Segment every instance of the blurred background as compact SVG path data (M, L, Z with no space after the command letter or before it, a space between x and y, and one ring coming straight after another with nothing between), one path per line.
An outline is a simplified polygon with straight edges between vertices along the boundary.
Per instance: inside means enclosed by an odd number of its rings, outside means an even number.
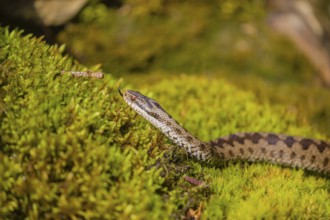
M104 72L118 78L123 77L125 82L136 88L153 83L169 76L174 77L179 74L193 74L211 78L215 76L224 78L236 86L253 92L262 101L277 102L292 106L298 111L302 110L320 130L327 131L330 120L329 92L330 80L329 36L330 30L330 3L326 0L251 0L247 1L231 0L184 0L180 1L166 0L8 0L1 0L0 17L1 25L9 25L12 29L19 28L25 30L25 34L32 33L38 36L45 36L46 42L66 45L66 52L86 66L100 65Z

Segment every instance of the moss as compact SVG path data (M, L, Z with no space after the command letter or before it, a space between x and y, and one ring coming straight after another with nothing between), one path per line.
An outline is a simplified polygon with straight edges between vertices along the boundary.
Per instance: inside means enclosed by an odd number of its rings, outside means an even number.
M288 218L292 219L309 218L317 218L327 219L330 213L328 197L329 180L305 173L301 170L294 170L273 165L240 163L227 165L221 169L217 169L190 162L191 174L206 183L210 188L204 197L198 199L192 206L197 208L198 201L203 201L205 208L203 215L206 219L219 219L223 218L234 219L259 219ZM311 127L308 122L299 120L299 114L284 105L280 105L260 103L253 93L241 90L218 78L193 77L184 75L168 80L162 80L152 86L147 86L148 95L157 99L176 118L190 131L195 135L205 140L210 140L231 133L242 131L266 131L326 139L330 138L325 134L321 134ZM197 193L202 194L201 188Z
M315 179L314 177L306 176L301 172L292 173L289 169L279 169L272 167L265 169L258 166L241 167L236 166L222 173L213 173L219 177L213 179L214 183L215 192L211 197L206 207L205 214L208 218L218 218L219 214L231 219L303 219L308 218L327 219L329 215L329 205L327 188L328 186L328 181L324 179ZM217 211L217 207L221 207L221 211Z
M259 4L253 4L249 3L242 6L240 1L224 1L220 3L213 1L206 2L197 0L189 1L164 1L152 0L150 1L123 1L124 5L121 10L109 8L102 4L97 4L86 8L79 17L79 24L69 25L59 36L59 41L67 43L69 51L80 60L88 64L101 62L106 70L119 74L130 72L142 72L148 69L164 69L173 71L182 70L191 72L201 70L205 68L216 68L219 58L225 58L229 51L227 46L233 43L219 37L219 33L227 33L232 26L238 29L237 34L242 35L240 24L231 19L234 15L241 23L253 19L261 19L265 16L264 10L261 10L262 1L252 1ZM227 59L222 62L224 66L231 59ZM253 15L249 15L248 10L254 10ZM221 53L214 47L222 47ZM189 56L194 53L194 60ZM153 11L151 5L155 6Z
M288 41L278 36L266 25L267 13L264 1L255 0L243 3L239 1L201 1L197 0L181 1L152 1L123 1L121 9L109 8L99 3L86 7L80 15L78 24L71 24L59 35L59 40L67 44L70 52L84 63L89 64L102 63L104 70L116 75L124 76L126 82L131 82L135 87L167 77L175 77L179 72L191 75L204 75L208 77L220 77L225 78L237 86L253 92L260 102L282 104L297 112L302 120L308 120L315 128L325 133L330 129L329 114L330 110L327 90L320 87L320 81L317 76L316 71L304 56ZM299 97L307 97L308 103ZM146 10L140 13L142 5Z
M179 71L192 74L228 71L237 75L245 75L262 77L271 82L304 82L311 83L313 76L314 69L310 64L291 43L278 37L266 25L267 13L264 1L255 0L243 3L239 1L207 1L192 0L186 1L152 1L129 1L123 1L123 6L120 10L113 8L108 8L100 3L85 8L79 16L79 23L70 25L59 35L58 40L68 45L68 50L79 60L87 64L102 63L105 70L111 72L116 75L120 75L134 72L159 71L175 74ZM140 14L142 6L147 10ZM153 10L152 5L157 9Z
M119 81L112 75L107 75L104 80L72 77L60 74L61 70L82 70L87 69L69 56L63 56L64 47L50 46L31 36L22 37L19 31L9 32L7 28L0 28L0 69L1 73L0 108L0 218L5 219L79 219L155 219L184 218L189 208L195 209L203 203L202 217L206 219L304 218L329 219L329 180L316 175L297 170L267 164L229 163L222 167L211 167L192 160L183 152L175 147L148 123L128 108L116 91ZM125 75L124 81L133 84L125 88L136 89L155 99L185 127L194 134L204 140L209 140L238 131L270 131L325 139L329 140L327 117L329 92L319 87L313 80L312 69L289 43L272 35L257 22L266 16L260 8L261 1L241 5L239 1L224 1L215 7L209 7L196 0L195 4L167 2L160 7L160 1L147 1L151 6L141 13L141 7L133 4L131 13L109 9L99 4L86 8L81 16L84 25L70 25L61 38L70 45L71 51L88 64L102 63L108 72L115 73L139 70L150 74ZM184 180L185 174L204 182L204 186L193 186ZM258 30L257 35L251 36L245 33L246 23L255 22L252 26ZM188 15L197 8L195 19ZM300 97L305 97L311 104L307 105ZM220 54L215 45L223 48ZM295 76L297 70L302 74Z
M129 217L138 219L166 217L170 215L173 205L164 203L161 196L155 193L162 185L164 180L159 176L160 169L154 168L145 169L147 165L154 164L160 152L153 158L147 157L149 147L157 145L157 134L143 124L134 120L135 114L120 102L115 86L116 80L109 76L103 81L95 79L80 79L60 74L61 70L85 69L70 58L61 55L62 48L47 45L39 39L28 36L22 37L18 31L9 32L7 28L0 28L1 44L1 101L2 105L0 133L1 140L0 187L0 213L1 219L62 219L93 218L112 219ZM142 132L149 129L148 133Z

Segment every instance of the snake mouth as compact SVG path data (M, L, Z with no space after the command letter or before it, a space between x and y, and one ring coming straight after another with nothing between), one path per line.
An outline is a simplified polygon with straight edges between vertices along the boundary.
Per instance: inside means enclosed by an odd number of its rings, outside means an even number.
M119 87L117 89L120 95L123 97L123 93L121 91Z

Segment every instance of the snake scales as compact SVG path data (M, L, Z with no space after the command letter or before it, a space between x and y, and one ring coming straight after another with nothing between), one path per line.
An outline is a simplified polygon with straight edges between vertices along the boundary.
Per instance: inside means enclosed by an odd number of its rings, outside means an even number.
M211 163L216 163L231 160L242 160L254 162L263 161L291 167L297 167L330 175L330 144L324 141L311 139L307 138L290 136L281 134L267 133L237 133L208 142L204 142L192 135L186 130L161 107L159 103L152 99L147 97L136 91L128 90L123 93L119 89L119 92L123 97L126 103L135 111L164 133L172 142L183 148L193 157L200 161Z

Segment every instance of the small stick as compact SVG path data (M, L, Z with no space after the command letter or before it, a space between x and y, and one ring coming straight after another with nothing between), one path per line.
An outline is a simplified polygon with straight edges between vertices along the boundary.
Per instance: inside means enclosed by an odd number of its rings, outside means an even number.
M104 77L104 74L101 72L84 71L64 71L64 70L60 72L63 74L64 74L68 73L74 76L75 77L89 77L98 78L100 79Z

